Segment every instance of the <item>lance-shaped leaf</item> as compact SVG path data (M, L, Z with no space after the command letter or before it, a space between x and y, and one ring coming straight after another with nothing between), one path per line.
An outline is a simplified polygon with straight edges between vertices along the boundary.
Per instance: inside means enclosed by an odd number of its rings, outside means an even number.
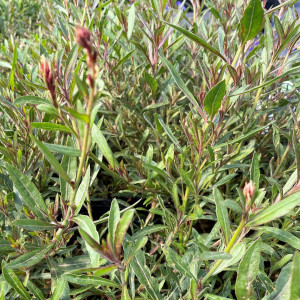
M63 125L49 122L33 122L29 124L31 125L31 127L45 130L54 131L71 132L69 128Z
M103 155L107 160L113 169L117 162L103 134L99 128L95 125L92 128L92 136L93 142L95 142L97 144Z
M52 106L52 105L51 101L48 100L40 97L34 96L24 96L17 98L14 102L15 105L17 105L33 104L34 105L47 104Z
M252 282L256 277L259 269L259 265L261 249L261 239L259 239L253 243L246 252L242 260L239 265L236 283L235 288L235 292L238 300L251 299L255 299L254 291L252 287Z
M13 269L22 268L28 268L33 266L41 261L45 258L44 256L52 249L54 245L50 244L51 245L45 245L42 247L38 249L23 254L11 262L6 265L5 268Z
M65 274L64 273L63 278L69 282L80 285L87 285L104 286L111 287L120 288L120 285L115 282L114 281L103 278L97 276L89 275L81 275L69 274Z
M204 99L204 105L205 111L209 114L212 119L219 110L220 109L222 100L225 94L225 87L226 89L225 79L214 86L207 94Z
M230 240L230 223L228 214L223 197L218 188L214 188L213 190L213 194L216 205L216 211L217 217L223 232L225 239L227 246Z
M57 283L54 290L50 300L57 300L66 299L62 297L64 293L65 290L68 289L68 284L66 279L62 277L60 277L58 281L57 279Z
M199 110L201 110L201 109L197 101L193 95L189 90L179 75L175 68L170 62L170 61L165 58L160 52L159 54L163 62L166 66L170 72L180 90L184 93L194 106Z
M291 295L290 300L296 300L300 299L300 286L299 282L300 276L300 252L296 252L294 258L292 267L291 284Z
M252 226L256 226L267 223L278 218L287 214L288 213L295 207L300 203L300 192L296 192L287 197L279 202L265 208L251 219L250 220L245 226L248 227Z
M245 43L250 40L252 39L261 31L263 23L264 17L264 11L262 7L261 2L260 0L251 0L248 6L245 11L243 16L241 20L241 32L242 42Z
M135 210L133 209L129 209L131 210L126 211L120 220L116 228L115 233L114 245L116 257L119 259L120 259L121 254L121 250L122 244L128 229L132 221L134 214Z
M142 237L140 238L134 242L134 244L126 260L125 265L127 265L136 254L142 247L144 247L148 240L148 238L146 237Z
M96 227L88 216L83 215L79 215L75 217L73 217L73 219L79 226L82 229L87 233L98 243L99 243L99 235L96 229ZM96 252L93 247L90 246L88 242L86 242L87 251L88 251L91 261L92 268L93 267L98 267L99 263L99 253Z
M25 229L31 231L37 231L52 230L58 227L54 224L49 223L41 220L33 219L19 219L19 220L12 221L14 225Z
M182 274L188 277L197 281L197 280L190 270L188 266L181 258L172 248L169 248L165 251L167 251L166 255L168 260L169 260L174 264L175 268L176 269Z
M39 300L45 300L45 298L42 292L32 281L28 280L27 285L28 290Z
M164 23L166 23L170 26L177 30L190 39L206 49L211 52L218 56L226 62L227 62L226 58L216 49L210 45L197 35L192 32L191 30L187 30L181 27L171 23L167 22Z
M252 161L250 172L250 176L251 180L254 184L255 189L257 192L259 188L259 184L260 174L259 165L260 155L255 152L254 152L253 156Z
M4 267L2 270L2 274L5 280L9 285L13 287L16 292L23 298L21 299L29 300L33 299L32 298L24 287L19 279L12 269L8 269Z
M77 214L80 210L82 206L83 205L87 195L90 182L90 166L88 166L87 170L83 179L82 182L81 182L76 194L74 203L75 203L76 208L75 210L75 214Z
M34 136L31 133L30 136L35 143L45 156L50 163L54 168L62 177L63 179L69 183L71 182L71 180L66 172L54 156L50 151L46 145L40 141Z
M111 246L113 250L113 254L116 255L115 250L115 237L117 226L120 220L120 211L119 207L118 202L115 198L112 202L109 214L108 225L108 229L110 241Z
M47 213L47 208L42 197L40 193L34 184L21 172L15 167L7 163L5 163L5 165L6 169L10 176L15 186L15 187L28 207L33 211L35 215L42 219L44 219L44 217L42 213L42 211L46 213Z
M140 250L130 264L132 267L139 281L146 289L150 297L150 299L155 300L159 300L163 299L159 292L159 289L157 281L150 275L150 271L146 265L145 262L145 258L144 253Z

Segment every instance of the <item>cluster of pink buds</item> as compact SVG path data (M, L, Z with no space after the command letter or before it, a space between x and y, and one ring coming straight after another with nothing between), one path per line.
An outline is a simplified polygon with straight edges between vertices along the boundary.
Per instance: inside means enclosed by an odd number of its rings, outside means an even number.
M96 61L97 59L97 53L93 48L91 40L91 35L89 31L85 28L77 26L76 28L75 35L76 40L77 44L81 46L86 52L88 56L87 63L88 63L88 67L91 71L91 75L88 76L89 83L93 88L94 84L94 81L96 77L97 73Z
M51 95L52 101L56 108L57 106L56 100L55 83L54 74L50 64L49 63L45 58L43 55L40 64L40 73L44 80Z

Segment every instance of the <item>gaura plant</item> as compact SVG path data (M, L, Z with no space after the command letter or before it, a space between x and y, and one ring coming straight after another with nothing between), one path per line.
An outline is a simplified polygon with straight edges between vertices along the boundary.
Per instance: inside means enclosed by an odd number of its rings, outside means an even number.
M24 33L9 29L0 48L1 154L0 174L1 248L0 298L5 299L268 299L299 299L300 254L299 217L300 190L299 101L299 52L300 22L292 1L287 1L268 10L264 9L266 1L192 1L192 10L182 10L184 3L178 7L175 0L132 1L46 0L36 11L34 26ZM22 1L10 1L7 5L22 7Z

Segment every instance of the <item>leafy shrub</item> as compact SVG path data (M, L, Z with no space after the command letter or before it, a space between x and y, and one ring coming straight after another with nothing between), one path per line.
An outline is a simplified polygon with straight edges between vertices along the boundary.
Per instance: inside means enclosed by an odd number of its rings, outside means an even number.
M291 5L296 1L288 1L276 8L266 11L259 0L243 1L206 1L207 8L194 2L192 14L177 7L175 1L138 1L134 3L107 1L56 1L47 1L41 8L38 30L26 31L26 37L6 39L1 49L2 65L1 78L1 174L1 242L2 271L0 288L2 299L71 299L298 299L300 295L298 282L300 261L299 208L300 151L299 144L299 65L298 61L299 20ZM108 200L110 208L108 212L102 210Z

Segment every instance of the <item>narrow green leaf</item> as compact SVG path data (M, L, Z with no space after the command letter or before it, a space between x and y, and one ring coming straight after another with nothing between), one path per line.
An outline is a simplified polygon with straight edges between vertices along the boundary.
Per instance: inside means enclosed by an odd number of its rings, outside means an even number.
M43 300L45 299L43 294L42 292L32 281L28 280L27 285L28 290L39 300Z
M143 252L140 250L134 258L130 263L139 281L145 288L152 300L159 300L163 299L159 292L158 282L154 279L156 278L151 277L150 272L148 268L145 264L145 258Z
M263 126L261 126L257 128L245 134L244 134L237 138L229 141L225 143L219 144L214 145L212 148L215 149L221 148L228 145L237 144L239 142L241 142L248 139L258 133L265 129L268 126L261 127Z
M77 172L77 158L72 156L71 155L70 157L69 153L65 154L62 160L61 165L62 167L66 172L71 181L75 181L76 176ZM73 189L71 185L67 182L60 175L60 187L61 195L63 200L69 200L73 190ZM69 148L75 146L71 137L68 137L67 142L67 146L64 146ZM49 149L48 145L44 144L48 147Z
M299 300L300 298L300 286L299 282L300 274L300 252L297 251L295 254L293 262L292 270L291 283L291 296L289 300Z
M116 228L115 233L114 245L115 251L117 258L120 258L122 244L128 229L132 221L134 214L135 210L134 209L130 209L124 213L118 224Z
M211 118L213 118L220 108L223 97L224 99L226 85L224 80L214 86L207 94L204 99L204 105L205 111L209 114Z
M214 188L213 190L213 194L216 205L216 211L217 217L223 232L225 239L227 246L229 242L231 237L230 234L230 222L226 206L222 195L218 189L219 188Z
M66 172L53 155L45 144L37 139L36 138L36 137L31 134L30 135L30 136L45 156L50 163L54 168L62 177L65 180L69 183L72 181L70 179Z
M127 259L126 260L125 265L127 265L136 254L142 247L144 247L148 240L148 238L146 237L141 237L135 241L133 246L129 254Z
M63 295L65 290L66 290L68 282L67 284L67 282L63 276L61 276L57 282L57 283L54 290L52 295L50 299L51 300L62 300L66 298L62 298Z
M5 268L2 268L2 273L4 278L9 285L13 287L16 292L24 299L27 300L31 300L31 297L27 291L24 287L21 282L16 275L13 270L9 269Z
M18 220L13 221L13 222L14 225L25 229L31 231L37 231L52 230L56 228L57 226L53 224L39 220L33 219L20 219Z
M170 26L177 30L190 39L211 52L218 56L226 62L227 62L226 58L216 49L210 45L198 36L194 34L191 30L187 30L179 26L170 23L168 22L164 22L166 23Z
M77 191L74 202L76 207L75 211L75 215L79 212L82 206L83 205L87 195L90 182L90 166L88 166L87 170L83 179Z
M246 252L242 260L239 265L239 269L238 269L236 282L235 289L235 293L238 300L255 299L254 291L252 287L252 283L256 277L259 269L260 256L261 252L261 247L262 243L260 238L252 244L251 245Z
M112 68L111 73L112 73L121 67L132 55L135 50L134 48L132 51L128 52L125 56L120 59L116 65Z
M81 228L87 233L98 243L99 243L99 235L97 231L96 227L89 217L84 215L78 215L75 217L73 217L73 219L79 226ZM98 253L86 242L85 241L87 249L87 250L89 254L91 262L92 267L98 267L99 265L99 258L100 260L99 253Z
M110 273L118 268L119 264L115 264L113 265L109 265L104 267L98 268L95 269L93 274L96 276L102 276L106 275Z
M18 98L14 101L15 106L16 105L20 105L31 104L36 105L47 104L52 106L52 105L51 101L47 100L47 99L35 96L22 96Z
M29 124L31 125L31 127L45 130L56 131L68 132L71 133L70 129L67 127L63 125L59 124L57 124L49 122L33 122Z
M227 268L238 263L243 256L246 250L246 245L243 243L237 243L233 248L230 253L232 256L232 258L227 260L223 260L222 262L212 274L213 276L221 272Z
M51 105L49 104L39 104L38 106L37 104L37 109L40 111L45 113L51 115L58 117L59 117L59 113L58 112L52 104Z
M199 259L202 260L227 260L232 259L232 255L228 253L220 252L203 252L202 254L201 252Z
M174 66L170 63L170 61L165 58L160 52L159 55L161 59L166 66L170 72L172 76L180 90L184 93L195 107L199 110L201 110L201 109L197 101L193 95L188 89L176 70Z
M88 97L88 94L89 96L88 88L85 82L81 80L79 76L76 74L74 74L74 76L77 86L79 90L82 94L83 96Z
M187 264L185 264L181 258L173 249L169 247L166 251L167 251L167 258L169 258L175 266L176 270L178 270L181 274L186 276L197 281L197 280L193 274L191 272Z
M41 261L45 258L44 256L52 249L54 245L50 244L51 245L45 245L42 247L38 249L23 254L11 262L6 265L5 268L13 269L24 268L28 268L33 266Z
M168 226L164 225L153 225L151 226L147 226L133 234L132 239L132 240L136 240L140 238L140 237L147 236L153 233L157 233L163 230L168 228Z
M129 293L126 285L123 285L122 289L122 293L121 300L131 300L131 299L129 295Z
M118 202L115 198L112 202L109 214L108 225L108 230L110 239L110 243L113 250L114 255L116 255L115 250L115 238L117 226L119 222L120 218L120 211L119 207Z
M272 56L274 42L273 39L273 30L270 21L268 17L266 17L265 20L264 34L265 38L264 43L265 41L265 49L266 47L268 61L270 61Z
M69 282L80 285L87 285L104 286L111 287L120 288L120 285L115 282L114 281L103 278L97 276L89 275L81 275L69 274L65 274L64 273L63 278Z
M103 154L103 155L107 160L113 169L114 169L116 162L116 160L103 134L99 128L95 125L92 128L92 138L95 143L96 143Z
M35 213L35 215L44 220L44 216L42 212L47 213L47 208L42 197L40 193L34 184L31 182L29 180L26 176L15 167L7 163L5 163L5 165L6 169L10 176L13 182L15 187L28 207Z
M196 190L193 182L188 173L181 168L180 169L180 175L182 176L183 180L187 186L190 190L190 191L194 193L194 195L196 194Z
M162 115L157 115L157 118L159 122L164 129L167 134L171 140L173 144L174 144L178 151L183 152L183 150L179 143L179 142L168 126L165 124L161 116Z
M260 0L251 0L248 6L245 11L243 16L241 20L241 35L243 43L245 43L250 40L252 39L261 31L264 18L264 11L261 4Z
M87 124L89 124L90 120L88 116L88 115L80 113L74 109L70 108L68 108L68 111L71 115L72 116L76 119L82 121Z
M254 185L256 192L259 188L259 184L260 174L259 165L260 155L258 155L255 151L253 155L252 162L250 172L250 178Z
M44 145L46 145L51 152L57 153L69 156L78 157L82 156L81 155L81 151L80 150L73 147L71 147L63 145L54 144L44 143Z
M157 90L158 85L157 82L154 77L145 71L144 74L145 80L148 85L150 88L152 92L152 94L155 94ZM143 109L146 110L146 109L147 108ZM160 104L159 102L158 104Z
M275 227L258 227L257 230L261 230L265 233L266 233L279 240L287 243L297 250L300 250L300 239L291 233L285 230L280 229Z
M128 19L127 36L128 39L130 39L133 31L134 30L135 20L135 5L136 4L132 3L130 9L129 8Z
M71 79L72 77L72 73L73 69L74 69L78 54L78 46L76 43L71 50L66 62L66 67L64 77L64 82L65 88L69 89Z
M267 223L278 218L283 216L290 212L290 211L300 203L300 192L297 192L292 194L284 199L266 208L265 208L251 219L250 220L245 226L247 227L251 227L256 226Z

